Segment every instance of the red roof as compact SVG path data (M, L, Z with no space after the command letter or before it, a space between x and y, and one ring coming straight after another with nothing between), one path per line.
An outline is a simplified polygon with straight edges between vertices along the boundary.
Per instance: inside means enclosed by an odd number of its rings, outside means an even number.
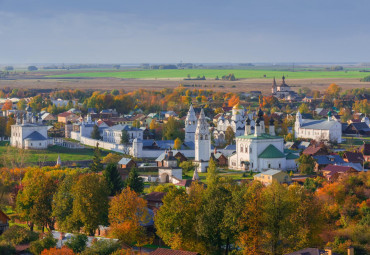
M166 192L153 192L147 195L146 196L146 200L150 201L161 202L162 202L162 200L166 194Z
M348 162L358 163L358 162L362 163L364 161L363 154L358 152L345 152L344 156L345 156L346 159L347 157Z
M188 251L176 250L161 248L157 248L157 249L149 253L151 255L196 255L200 253Z
M323 171L340 172L346 172L354 168L347 166L332 165L328 165L323 169L321 170Z
M1 215L7 219L7 220L11 220L10 219L0 208L0 215Z
M66 117L71 115L74 113L68 112L64 112L59 114L58 113L58 117Z
M319 151L323 149L324 151L324 148L320 146L314 145L310 145L310 146L306 148L303 152L303 154L308 155L314 155L318 153Z

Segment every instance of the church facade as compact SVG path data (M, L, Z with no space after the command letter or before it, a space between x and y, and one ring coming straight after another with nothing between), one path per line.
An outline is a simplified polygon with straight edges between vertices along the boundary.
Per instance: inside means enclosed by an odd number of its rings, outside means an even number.
M249 118L246 122L244 135L236 137L236 152L228 158L228 164L230 169L239 170L248 170L259 171L259 172L273 168L273 169L288 170L296 170L297 166L295 161L298 157L298 154L286 153L284 151L284 138L276 135L273 121L270 122L268 133L266 133L263 117L263 112L259 110L254 131L254 134L252 132Z
M319 120L303 119L301 113L298 111L296 115L295 126L295 138L303 138L312 139L318 141L327 141L341 143L342 141L342 126L340 122L332 118L331 112L329 112L327 120Z
M292 101L290 100L295 100L298 96L298 94L296 92L292 91L291 87L285 82L285 76L283 76L282 79L282 83L279 85L277 85L275 78L273 79L272 90L272 96L273 96L279 99L287 100Z

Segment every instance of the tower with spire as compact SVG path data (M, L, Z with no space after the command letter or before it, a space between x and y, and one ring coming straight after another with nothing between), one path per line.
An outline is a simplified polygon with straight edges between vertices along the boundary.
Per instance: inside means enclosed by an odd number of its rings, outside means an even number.
M185 122L185 142L194 142L195 140L195 133L197 126L197 120L193 106L191 103Z
M206 170L208 166L208 162L210 158L211 152L211 137L209 129L209 125L207 122L203 109L202 109L198 120L197 123L195 134L195 163L197 164L198 172L206 172Z
M272 87L272 93L273 95L276 94L277 90L277 86L276 81L274 76Z

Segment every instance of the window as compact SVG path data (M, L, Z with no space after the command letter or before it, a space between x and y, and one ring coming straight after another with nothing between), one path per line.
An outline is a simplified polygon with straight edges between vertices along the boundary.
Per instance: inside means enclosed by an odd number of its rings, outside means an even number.
M281 168L281 163L279 163L279 168Z
M240 150L240 152L243 152L243 147L241 145Z
M249 153L252 153L252 147L249 147Z
M41 146L41 143L39 143L39 146Z

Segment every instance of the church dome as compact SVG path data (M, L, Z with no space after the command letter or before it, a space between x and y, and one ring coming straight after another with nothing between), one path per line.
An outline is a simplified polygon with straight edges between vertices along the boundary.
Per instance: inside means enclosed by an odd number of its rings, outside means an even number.
M244 108L240 105L239 101L236 105L234 105L233 109L242 109Z

